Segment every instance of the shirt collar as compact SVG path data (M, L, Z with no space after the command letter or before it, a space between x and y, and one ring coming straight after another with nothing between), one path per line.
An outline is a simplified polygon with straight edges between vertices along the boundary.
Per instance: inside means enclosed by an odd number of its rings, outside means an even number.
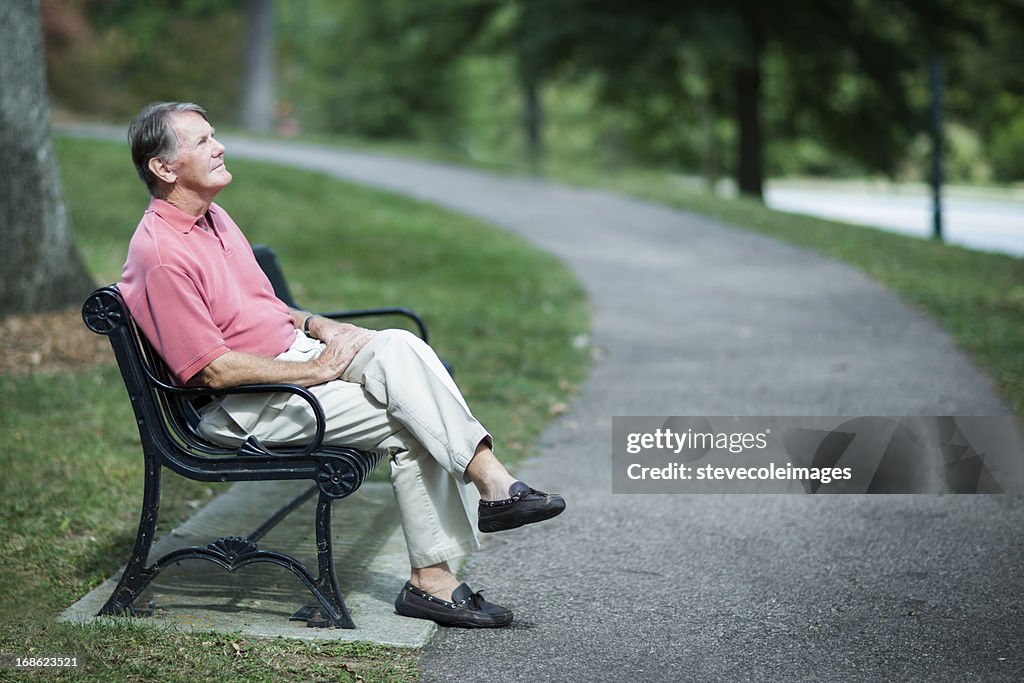
M166 201L158 198L152 198L146 212L151 212L157 215L176 231L187 234L199 223L201 217L194 217ZM218 209L215 204L211 204L208 210L211 222L215 222Z

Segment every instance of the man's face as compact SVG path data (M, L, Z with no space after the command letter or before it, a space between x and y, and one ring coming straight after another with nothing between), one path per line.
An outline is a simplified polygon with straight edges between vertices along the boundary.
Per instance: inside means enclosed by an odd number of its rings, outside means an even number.
M210 199L231 182L232 176L224 164L224 146L214 138L214 128L200 115L192 111L173 115L169 121L178 139L178 152L176 158L167 165L176 175L175 187L179 190L184 190L206 199Z

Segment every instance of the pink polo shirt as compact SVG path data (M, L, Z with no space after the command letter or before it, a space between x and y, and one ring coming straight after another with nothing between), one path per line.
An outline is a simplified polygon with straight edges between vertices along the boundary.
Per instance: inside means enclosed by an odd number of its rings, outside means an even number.
M134 319L177 378L184 384L196 384L195 375L212 361L230 350L270 357L274 357L288 349L296 335L289 308L275 296L271 284L259 266L244 235L226 212L214 203L208 210L213 227L209 232L198 226L201 221L161 199L152 199L131 240L119 289Z

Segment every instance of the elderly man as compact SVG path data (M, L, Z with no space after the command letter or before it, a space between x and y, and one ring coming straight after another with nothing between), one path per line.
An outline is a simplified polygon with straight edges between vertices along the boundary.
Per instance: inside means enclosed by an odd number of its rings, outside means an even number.
M224 162L224 147L216 138L204 109L192 103L157 103L147 106L131 123L128 136L135 167L153 197L132 239L119 288L136 321L181 384L222 388L251 383L293 383L310 388L322 404L328 421L325 442L367 449L387 448L391 455L390 471L412 566L410 577L394 602L398 614L464 627L497 627L512 623L511 610L488 602L454 577L447 563L479 547L472 517L481 533L505 530L555 517L565 508L564 498L535 490L511 477L494 455L492 437L472 415L461 394L432 350L414 335L400 330L372 331L289 308L274 296L272 287L260 269L242 232L213 198L233 179ZM203 407L200 432L217 443L239 444L252 435L267 445L309 442L316 428L309 405L289 394L229 396Z

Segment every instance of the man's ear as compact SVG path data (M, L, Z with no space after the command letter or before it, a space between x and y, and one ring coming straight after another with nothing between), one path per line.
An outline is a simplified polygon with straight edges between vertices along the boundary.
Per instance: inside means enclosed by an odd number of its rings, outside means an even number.
M172 184L176 181L177 176L175 171L173 171L164 159L157 157L149 159L148 165L150 172L157 178L165 183Z

